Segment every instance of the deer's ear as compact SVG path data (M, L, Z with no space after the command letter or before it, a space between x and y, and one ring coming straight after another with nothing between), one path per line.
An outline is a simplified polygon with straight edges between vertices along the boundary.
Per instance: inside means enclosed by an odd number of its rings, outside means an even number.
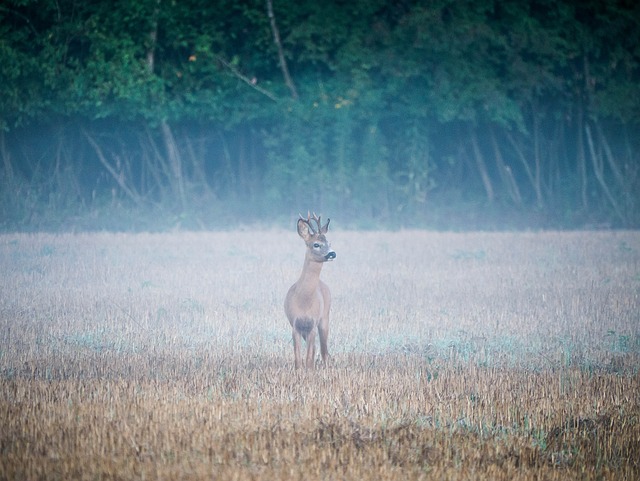
M328 217L326 224L322 227L321 228L320 233L322 234L326 234L328 232L328 228L330 221L330 220Z
M308 222L303 219L298 219L297 224L297 229L298 233L302 239L306 242L310 239L313 234L308 223Z

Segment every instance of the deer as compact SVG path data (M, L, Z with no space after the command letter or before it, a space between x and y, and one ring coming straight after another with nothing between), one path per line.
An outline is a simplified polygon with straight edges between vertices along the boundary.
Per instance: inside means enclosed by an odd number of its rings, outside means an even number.
M295 362L295 368L299 369L302 365L301 348L302 343L301 338L305 341L307 349L306 358L306 368L312 370L315 366L315 338L317 329L319 336L322 361L326 367L329 355L327 344L329 329L329 316L331 300L331 294L327 285L320 280L320 274L324 263L336 259L336 253L331 249L330 244L325 235L328 230L330 219L322 227L321 218L314 213L312 218L308 213L306 220L301 214L297 222L297 232L306 244L306 252L302 271L298 280L289 289L286 296L284 306L286 315L292 328ZM316 223L316 228L311 224L312 219Z

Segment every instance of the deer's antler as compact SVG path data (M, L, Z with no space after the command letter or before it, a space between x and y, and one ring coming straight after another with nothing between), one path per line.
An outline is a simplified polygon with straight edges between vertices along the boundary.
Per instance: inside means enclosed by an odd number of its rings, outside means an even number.
M313 216L313 220L316 222L317 226L317 231L315 232L320 233L322 230L321 217L316 215L314 211Z
M301 214L299 214L301 220L306 223L313 234L326 233L330 220L328 220L325 226L322 226L321 220L321 216L316 215L315 211L312 215L309 211L306 218ZM311 223L312 220L316 223L317 227L315 229Z
M307 224L309 228L314 234L316 233L313 227L310 222L311 220L311 212L310 214L309 210L306 218L301 214L299 213L300 220L301 220Z

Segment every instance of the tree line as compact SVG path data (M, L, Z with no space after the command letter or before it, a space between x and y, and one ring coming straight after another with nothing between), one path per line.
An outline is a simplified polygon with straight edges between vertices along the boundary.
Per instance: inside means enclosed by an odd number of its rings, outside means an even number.
M7 0L0 8L0 225L2 229L63 228L150 228L152 219L162 219L158 227L206 227L273 217L283 220L310 207L342 217L353 225L452 227L453 219L507 226L512 219L545 227L609 226L640 227L640 4L631 0L571 2L566 0L426 1L340 0L287 2L283 0Z

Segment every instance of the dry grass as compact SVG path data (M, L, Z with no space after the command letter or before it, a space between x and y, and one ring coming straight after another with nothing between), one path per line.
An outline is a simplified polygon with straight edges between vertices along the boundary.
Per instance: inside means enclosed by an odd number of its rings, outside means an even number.
M305 250L294 231L159 234L3 235L0 239L0 479L361 479L639 479L640 471L640 232L493 234L341 232L337 229L330 238L339 257L322 272L334 295L330 340L332 366L312 372L294 372L289 327L281 307L287 289L299 274Z

